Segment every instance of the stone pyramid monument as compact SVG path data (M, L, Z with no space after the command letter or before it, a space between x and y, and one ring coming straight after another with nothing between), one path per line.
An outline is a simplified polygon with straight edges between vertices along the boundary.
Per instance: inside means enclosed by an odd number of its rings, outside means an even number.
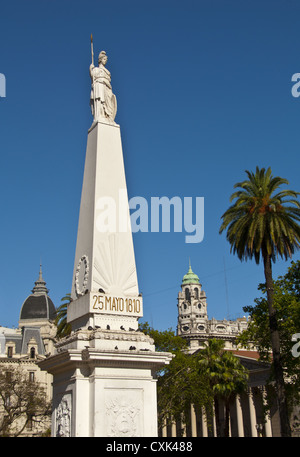
M156 370L170 362L172 355L168 353L156 352L152 339L138 330L138 320L143 314L143 300L139 292L132 236L120 130L120 126L115 121L117 106L116 98L112 91L110 72L106 69L107 55L103 50L99 55L98 66L94 66L93 57L90 72L92 87L90 101L93 118L88 134L72 285L71 302L68 307L67 318L72 327L71 334L56 344L56 353L43 361L39 366L53 374L53 395L52 436L103 437L157 437Z

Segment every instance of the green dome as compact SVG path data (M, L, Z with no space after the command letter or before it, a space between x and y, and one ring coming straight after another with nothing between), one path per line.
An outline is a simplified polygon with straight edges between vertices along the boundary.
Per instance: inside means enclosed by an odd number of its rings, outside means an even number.
M193 272L190 264L188 272L183 278L182 283L183 285L190 284L200 284L199 277L194 273Z

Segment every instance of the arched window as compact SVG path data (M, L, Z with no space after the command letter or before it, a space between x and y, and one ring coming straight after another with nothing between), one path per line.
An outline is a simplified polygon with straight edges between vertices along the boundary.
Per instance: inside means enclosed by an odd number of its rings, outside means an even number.
M194 289L195 299L198 299L199 297L199 293L198 288L196 288Z
M185 299L188 301L190 301L190 292L189 288L185 288Z
M30 358L35 358L35 355L36 351L34 347L33 346L30 350Z

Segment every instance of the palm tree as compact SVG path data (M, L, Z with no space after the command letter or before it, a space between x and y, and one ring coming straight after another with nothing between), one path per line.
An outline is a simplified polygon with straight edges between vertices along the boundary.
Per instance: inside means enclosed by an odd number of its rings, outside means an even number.
M71 326L67 321L67 308L71 300L71 294L67 294L60 300L64 302L56 309L56 316L55 323L57 326L57 335L56 333L57 338L61 338L69 335L71 331Z
M233 401L237 394L241 394L247 390L248 382L248 373L245 367L240 362L240 360L229 351L224 351L221 358L221 362L220 371L217 373L213 391L216 397L222 399L225 405L225 428L224 433L226 437L229 437L230 403Z
M199 373L208 377L210 387L213 392L216 427L217 437L224 435L227 437L229 436L229 409L231 401L235 398L235 395L243 392L247 389L248 381L248 373L246 369L240 362L238 358L234 356L231 352L224 349L224 341L215 339L210 339L205 346L205 348L200 350L198 359ZM220 400L223 400L225 407L225 421L224 434L221 429L220 416Z
M198 362L199 370L199 374L207 377L211 392L213 391L213 387L216 381L216 376L219 371L220 373L220 359L221 353L224 347L224 341L215 339L210 339L206 344L205 342L205 347L199 351L199 358ZM221 436L221 430L218 398L213 394L213 400L215 416L216 428L216 432L217 436ZM210 414L214 411L212 410L208 413Z
M300 205L297 199L299 193L291 190L285 190L275 193L282 184L289 184L287 180L280 177L273 177L270 167L266 170L257 168L255 173L247 171L248 179L233 186L240 189L231 195L230 201L236 200L222 216L223 221L220 230L220 234L227 228L227 239L231 245L231 252L236 253L240 260L254 259L258 265L262 256L266 285L269 316L269 324L273 358L273 363L279 410L282 436L291 436L286 400L283 373L280 352L280 344L276 313L273 304L273 291L272 264L278 256L287 260L300 246Z

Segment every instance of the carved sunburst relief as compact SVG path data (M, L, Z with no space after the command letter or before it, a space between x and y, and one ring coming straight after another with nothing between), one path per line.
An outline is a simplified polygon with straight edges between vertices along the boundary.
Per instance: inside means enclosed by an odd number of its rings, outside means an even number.
M111 234L105 239L97 244L94 260L93 290L97 290L101 288L107 293L111 294L138 295L138 287L132 240L128 240L128 233L119 233L117 234Z

